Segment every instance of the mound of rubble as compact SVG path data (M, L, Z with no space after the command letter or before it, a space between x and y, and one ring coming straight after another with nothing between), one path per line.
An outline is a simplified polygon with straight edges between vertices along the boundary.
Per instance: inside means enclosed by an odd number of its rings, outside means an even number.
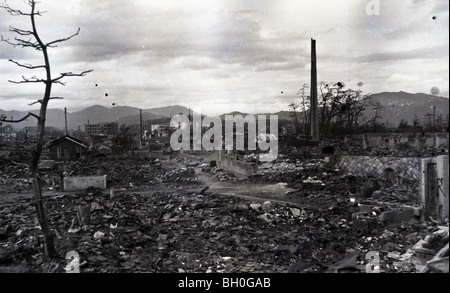
M46 204L52 226L55 232L57 248L61 258L45 263L42 253L42 237L30 200L24 200L13 205L0 207L0 271L12 268L27 272L65 272L67 268L66 254L75 252L79 259L81 272L300 272L367 272L370 253L377 253L379 261L377 270L388 272L417 272L417 267L413 259L415 252L412 248L419 240L433 241L427 234L439 229L433 224L426 225L414 219L397 224L385 224L355 217L355 211L361 211L361 205L341 200L333 206L316 209L303 208L268 202L250 202L237 198L224 197L207 193L203 195L183 189L170 192L161 192L156 189L148 193L131 193L112 199L100 190L90 189L85 192L47 197ZM366 214L372 214L373 209L365 209ZM448 227L446 242L448 247ZM434 246L439 247L442 241Z

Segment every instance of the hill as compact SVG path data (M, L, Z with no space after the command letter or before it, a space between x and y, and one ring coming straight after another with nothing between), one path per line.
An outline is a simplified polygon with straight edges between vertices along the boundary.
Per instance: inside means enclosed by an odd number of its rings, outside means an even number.
M402 91L400 92L384 92L371 95L371 103L380 103L383 107L380 113L381 117L380 121L394 127L398 126L401 120L405 120L411 125L416 117L423 122L426 120L426 114L433 114L434 109L436 117L442 116L446 118L449 112L449 99L447 98L420 93L416 94L407 93ZM370 119L374 117L375 110L370 105L364 113L365 119Z

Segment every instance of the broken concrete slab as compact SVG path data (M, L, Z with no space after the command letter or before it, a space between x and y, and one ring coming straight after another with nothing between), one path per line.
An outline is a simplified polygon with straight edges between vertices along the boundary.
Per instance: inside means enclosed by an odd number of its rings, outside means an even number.
M262 205L258 203L252 203L251 205L250 203L250 208L256 211L258 211L261 207Z
M301 214L301 210L297 208L290 208L290 210L293 216L295 217L299 217Z
M422 270L421 273L444 273L448 274L449 272L449 258L447 255L447 257L429 261Z
M115 188L111 188L110 191L110 199L119 198L125 196L127 190L124 188L118 188L120 189Z

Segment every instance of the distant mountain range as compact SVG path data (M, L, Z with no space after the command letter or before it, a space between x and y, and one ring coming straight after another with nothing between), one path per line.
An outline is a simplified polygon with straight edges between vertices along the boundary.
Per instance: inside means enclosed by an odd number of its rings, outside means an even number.
M84 125L89 124L93 124L105 122L117 122L119 126L123 124L128 125L139 124L140 118L140 109L136 107L122 106L110 108L98 105L94 105L80 111L67 113L68 128L75 130L80 127L84 131ZM144 121L168 118L181 113L188 115L189 111L187 107L175 105L177 106L172 106L148 109L142 109L142 120ZM51 127L55 127L63 129L65 125L64 110L58 109L47 109L47 117L46 126ZM6 111L0 109L0 114L6 115L8 119L12 118L17 119L24 117L29 112L21 111ZM36 118L30 117L25 121L18 123L10 124L17 129L22 129L27 126L36 126ZM39 110L29 111L38 115ZM10 123L4 123L4 125L8 125Z
M424 122L427 114L433 114L433 110L437 118L441 116L444 119L449 119L445 116L449 114L449 99L442 97L420 93L416 94L411 94L403 91L394 93L390 92L385 92L371 95L371 103L380 103L383 107L380 113L381 117L380 122L387 124L390 126L397 126L403 120L407 121L411 125L417 115L418 120ZM364 114L367 119L373 118L375 112L372 106L368 106Z
M440 114L446 120L449 112L449 99L447 98L424 94L414 94L403 92L383 92L370 95L372 104L377 103L382 104L381 116L380 123L387 123L391 126L397 126L401 120L405 120L411 124L416 115L419 120L424 121L427 114L432 114L434 109L437 118ZM67 113L68 128L75 130L79 128L84 130L84 125L89 123L92 124L104 122L116 122L120 125L124 124L128 126L138 124L140 120L140 109L136 107L122 106L110 108L95 105L77 112ZM171 106L148 109L142 109L142 117L143 121L166 119L181 113L185 115L192 114L188 108L183 106L175 105ZM65 124L64 114L64 110L60 109L48 109L47 114L47 126L51 126L63 129ZM25 116L28 112L20 111L6 111L0 109L0 114L6 115L8 119L12 117L18 119ZM27 126L36 126L36 120L31 117L24 122L12 124L15 129L21 129ZM280 120L291 120L292 118L290 111L281 111L270 114L278 115ZM374 115L374 111L373 107L369 105L363 114L367 120L371 119ZM226 113L221 116L222 118L226 115L235 115L239 114L245 117L246 113L236 112ZM31 112L38 114L37 110Z

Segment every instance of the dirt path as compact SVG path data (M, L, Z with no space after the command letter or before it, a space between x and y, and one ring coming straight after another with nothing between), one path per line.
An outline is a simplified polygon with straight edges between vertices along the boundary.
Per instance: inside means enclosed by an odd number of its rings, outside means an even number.
M209 187L208 192L220 195L236 197L252 201L264 201L268 200L282 204L296 206L300 206L300 204L295 202L287 193L295 191L294 189L289 188L283 183L274 184L256 183L246 181L243 177L235 181L220 181L209 173L203 172L196 168L196 175L200 182L201 182Z

